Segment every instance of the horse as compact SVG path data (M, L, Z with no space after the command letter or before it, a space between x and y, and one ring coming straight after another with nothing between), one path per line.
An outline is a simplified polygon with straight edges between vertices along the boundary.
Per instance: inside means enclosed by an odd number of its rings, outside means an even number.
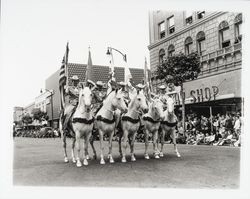
M179 153L177 148L176 141L175 128L178 122L177 116L174 113L174 100L172 97L168 97L166 101L167 108L164 112L164 117L162 121L161 122L161 128L162 130L160 134L161 142L161 144L160 157L164 157L163 148L165 141L165 135L169 133L173 141L175 153L176 153L177 157L181 157Z
M144 157L145 159L149 159L148 151L149 141L148 142L149 133L152 133L153 137L153 145L154 155L157 160L159 157L159 151L157 147L158 134L159 126L160 128L160 123L164 116L163 111L163 104L160 99L152 99L149 106L149 112L144 115L143 116L144 129L145 141L145 150Z
M71 152L72 156L72 163L76 163L77 168L82 166L82 164L80 160L80 141L82 137L83 139L83 165L88 165L88 146L90 135L91 135L94 123L94 117L91 108L92 96L93 98L92 90L88 87L83 87L85 88L80 88L79 93L79 99L78 104L75 111L72 116L67 127L67 129L70 133L73 139L72 144L72 148ZM64 162L69 162L67 155L66 148L66 133L63 131L62 126L62 118L60 118L60 131L62 132L63 138L64 158ZM77 152L76 159L75 157L74 148L76 143Z
M140 111L146 112L148 111L148 107L145 95L144 96L143 92L138 90L135 96L132 95L131 100L128 106L128 111L127 113L122 115L121 120L121 126L122 130L119 135L119 150L121 157L122 157L121 162L125 163L126 161L126 155L127 141L129 140L130 149L131 153L131 161L136 161L136 159L134 155L134 144L137 132L140 126L140 119L139 114L140 116Z
M112 141L115 130L115 125L116 127L115 120L116 120L115 115L115 110L118 109L122 111L122 112L126 112L127 111L127 107L124 100L124 95L121 89L120 90L116 89L116 90L111 92L103 102L103 106L101 108L97 113L95 117L96 118L95 127L98 131L99 132L100 148L100 164L105 164L103 152L104 148L103 142L103 138L105 134L108 134L109 140L109 151L108 155L109 161L110 163L114 163L114 160L112 156ZM91 144L93 151L95 158L96 156L96 151L93 144L94 139L92 139Z

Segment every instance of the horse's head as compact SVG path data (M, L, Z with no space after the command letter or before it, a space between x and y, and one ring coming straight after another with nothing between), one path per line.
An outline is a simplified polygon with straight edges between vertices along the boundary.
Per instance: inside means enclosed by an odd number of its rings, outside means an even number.
M163 105L162 101L159 99L154 99L151 101L150 110L152 113L157 118L163 119L164 118Z
M132 103L133 103L137 110L142 110L145 114L148 110L148 108L146 96L144 95L143 91L141 91L137 90L137 94L134 97L134 99L132 99Z
M112 100L112 104L114 108L115 106L115 109L118 109L122 111L123 112L127 112L127 108L126 104L124 100L124 94L122 90L123 89L116 89L114 97Z
M168 97L166 101L167 106L167 110L169 114L173 114L174 112L174 106L175 102L173 98L174 97Z
M83 87L85 88L80 88L79 95L79 104L80 106L84 106L84 107L86 111L86 112L90 112L91 108L91 106L93 95L91 89L88 87Z

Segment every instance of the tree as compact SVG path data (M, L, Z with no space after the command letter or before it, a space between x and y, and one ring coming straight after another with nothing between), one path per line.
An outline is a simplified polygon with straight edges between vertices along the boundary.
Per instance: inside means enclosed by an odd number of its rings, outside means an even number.
M24 115L22 118L22 122L26 125L31 124L33 120L32 121L32 117L28 114Z
M185 133L185 98L183 90L183 84L184 82L189 80L193 80L197 78L201 70L200 59L198 54L196 53L192 53L188 55L184 55L183 53L179 53L179 54L169 57L161 64L157 67L156 74L158 79L163 79L168 83L172 83L176 86L180 86L181 88L180 92L181 96L182 106L182 119L184 131Z
M38 108L34 108L32 111L34 121L35 120L39 120L41 123L42 119L43 119L47 120L48 118L48 116L46 112L42 111Z

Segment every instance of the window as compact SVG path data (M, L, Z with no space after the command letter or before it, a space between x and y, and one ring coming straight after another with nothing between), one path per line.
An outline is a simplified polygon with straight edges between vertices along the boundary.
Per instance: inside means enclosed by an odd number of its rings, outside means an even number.
M205 51L205 33L202 31L201 31L197 34L196 38L197 42L197 50L200 55L203 55Z
M164 21L160 23L159 26L159 38L161 39L165 37L165 26Z
M175 49L174 45L171 44L168 48L168 55L169 57L173 56Z
M221 48L224 48L230 46L230 32L228 23L226 21L222 21L219 26L219 36L220 44Z
M193 22L192 13L193 12L187 11L186 12L186 24L188 25L192 23Z
M205 15L205 11L198 11L197 13L197 17L198 19L202 19Z
M159 64L163 63L165 55L165 50L163 49L162 48L159 52Z
M193 43L193 41L191 37L187 37L185 41L185 54L187 55L191 53L191 47Z
M235 40L235 43L239 43L241 41L242 37L242 15L241 13L237 15L234 20L235 26L235 38L236 36Z
M169 34L172 34L175 30L174 17L173 15L172 17L168 18L168 24L169 30Z

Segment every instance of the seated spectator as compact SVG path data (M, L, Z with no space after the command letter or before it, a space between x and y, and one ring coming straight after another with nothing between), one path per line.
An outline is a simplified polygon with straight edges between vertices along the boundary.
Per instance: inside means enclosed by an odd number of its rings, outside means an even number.
M196 135L196 143L195 141L194 145L197 145L203 142L204 142L204 137L205 137L203 133L199 131L198 132Z
M226 138L222 139L218 144L220 146L221 146L226 143L227 144L233 144L231 143L235 140L233 140L233 135L231 131L230 130Z

